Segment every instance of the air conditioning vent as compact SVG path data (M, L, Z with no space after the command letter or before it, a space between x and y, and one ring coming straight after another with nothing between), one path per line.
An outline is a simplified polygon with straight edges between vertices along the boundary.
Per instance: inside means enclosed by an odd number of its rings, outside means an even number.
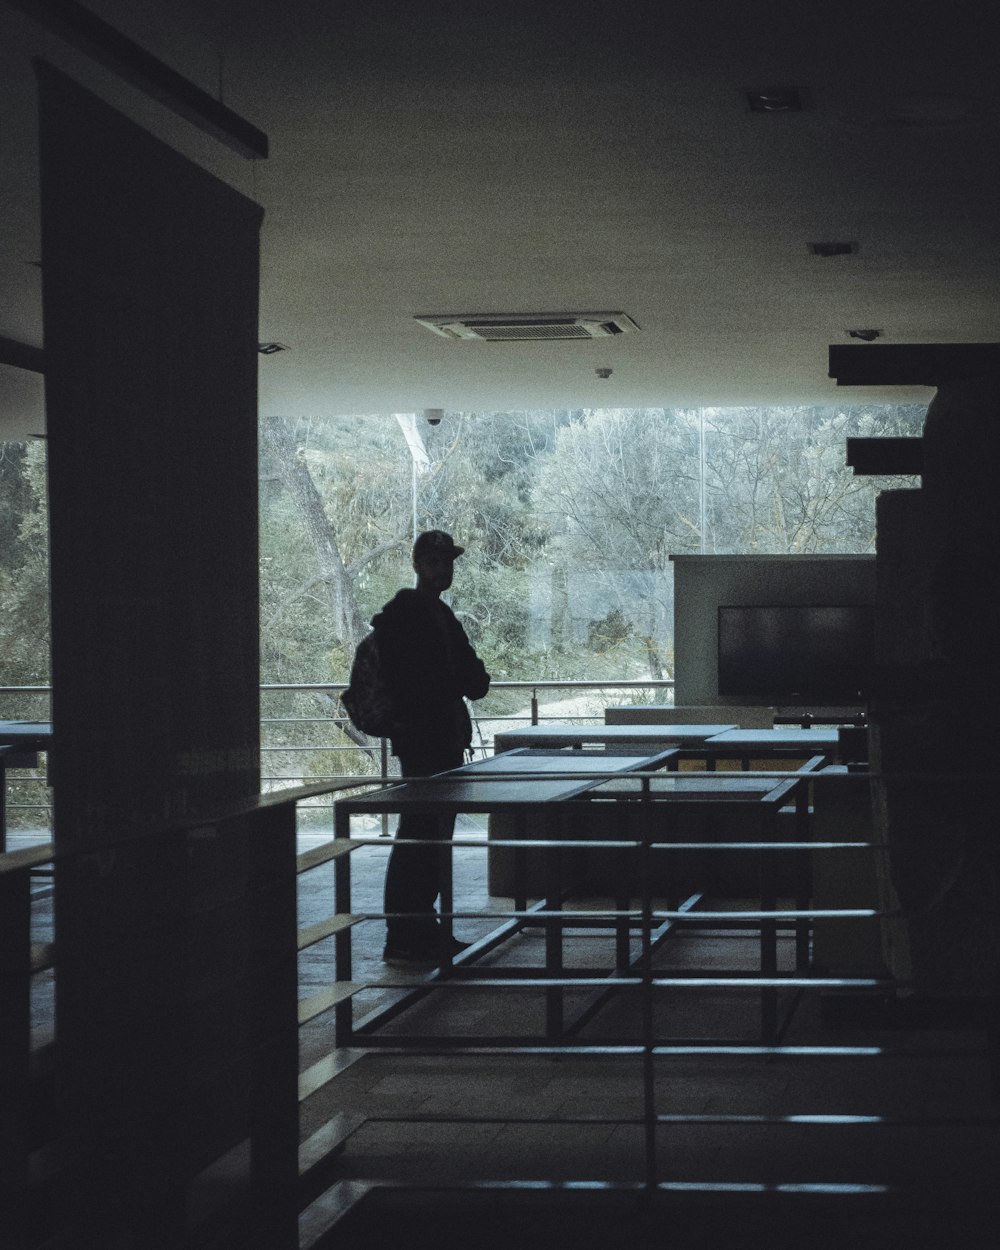
M414 320L442 337L459 340L501 342L549 341L601 339L638 330L638 325L624 313L586 313L419 315Z

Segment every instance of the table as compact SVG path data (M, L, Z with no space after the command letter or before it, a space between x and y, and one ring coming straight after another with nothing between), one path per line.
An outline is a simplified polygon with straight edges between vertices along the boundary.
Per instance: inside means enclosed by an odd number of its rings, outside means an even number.
M13 768L36 768L38 752L48 750L51 743L52 733L51 722L18 721L2 720L0 724L0 854L6 850L6 770Z
M591 788L583 797L590 808L601 804L631 805L642 832L640 840L646 863L642 876L650 890L653 872L647 861L659 849L668 856L688 848L707 856L738 847L738 843L757 843L760 912L773 912L778 908L773 867L781 842L777 835L780 812L794 803L798 841L805 844L809 840L808 771L797 777L715 775L705 772L646 778L614 778ZM760 982L775 981L777 974L777 922L772 919L757 919L760 929ZM773 1045L779 1036L776 985L760 984L762 1042ZM796 970L802 974L808 969L808 920L795 920ZM810 889L804 859L795 899L797 909L808 909ZM721 816L735 822L735 836L724 842L718 835ZM709 813L714 836L707 840L698 823ZM668 903L668 911L679 910L685 887ZM665 983L654 977L653 985Z
M511 818L510 831L523 841L527 819L541 820L546 862L547 898L497 929L445 966L426 975L425 982L431 985L451 974L453 965L466 968L474 959L495 948L531 923L530 914L562 903L561 860L566 803L613 773L634 772L649 762L664 768L674 752L670 751L565 752L557 750L515 751L508 756L495 756L427 779L411 779L357 796L334 801L335 839L348 840L353 815L401 814L408 811L431 811L447 816L474 813ZM347 1047L363 1036L375 1043L379 1026L428 993L418 988L403 996L401 1001L355 1025L350 997L336 1003L336 1044ZM350 914L350 855L335 860L335 885L337 913ZM552 1040L562 1035L562 987L553 987L546 991L547 1036ZM350 982L352 973L350 927L336 935L337 982ZM440 907L444 917L453 911L449 843L441 844L445 855ZM550 919L537 922L546 925L547 966L556 967L552 930L557 923ZM450 919L442 920L446 931L450 933Z
M676 747L653 752L638 743L634 746L611 746L605 749L593 749L554 747L517 747L458 768L447 775L455 777L487 778L494 775L539 777L549 774L570 774L592 782L599 778L588 778L587 774L604 774L614 772L654 771L668 766L676 754Z
M336 803L337 819L352 815L435 811L445 814L488 814L531 804L545 804L568 799L598 783L609 772L636 771L648 764L652 768L666 766L673 756L674 751L589 752L542 750L517 750L487 758L425 779L411 779Z
M619 704L605 708L604 718L607 724L675 724L712 722L718 720L733 720L740 728L772 728L775 720L775 708L768 706L751 706L644 704Z
M516 897L514 916L443 967L429 973L395 1003L355 1024L349 993L336 1004L338 1045L357 1044L362 1037L380 1045L377 1028L450 978L474 978L476 984L497 981L497 969L476 969L475 961L527 926L541 926L545 932L544 978L534 969L501 969L517 986L544 988L546 1008L545 1040L555 1043L567 1036L562 997L567 987L591 987L602 1001L625 985L643 984L634 971L643 957L629 954L628 929L641 924L647 948L656 947L674 930L682 913L696 905L697 898L678 900L670 915L652 917L647 884L641 918L627 900L602 918L587 912L565 911L561 859L565 849L597 850L592 840L576 848L580 817L590 814L606 825L609 812L616 832L603 854L645 855L672 844L672 826L679 817L728 813L750 822L751 841L759 847L761 911L776 910L766 851L774 844L777 813L792 800L807 822L804 779L687 774L649 775L671 762L672 750L654 756L553 750L498 756L427 779L412 779L335 802L336 839L349 840L351 816L435 810L445 817L474 812L506 817L524 827L529 818L542 822L534 836L545 861L545 898L533 907ZM564 925L589 921L617 930L615 969L569 974L563 963ZM760 976L746 981L761 994L762 1038L769 1043L777 1036L777 920L752 914L741 921L760 928ZM350 914L350 855L335 860L337 913ZM351 981L350 927L336 934L338 983ZM444 916L453 912L450 873L446 871L440 906ZM609 875L606 892L628 893L628 887ZM446 1044L426 1037L406 1039L408 1045ZM685 849L715 850L714 844L697 843ZM507 1039L490 1038L490 1044L513 1044ZM394 1034L386 1044L400 1045L400 1035ZM441 844L449 867L448 842Z
M749 729L739 728L729 728L714 735L708 741L713 745L733 746L740 750L748 750L765 752L773 750L786 750L808 748L818 745L820 749L833 750L838 746L839 730L835 727L780 727Z
M742 768L748 769L751 759L771 760L822 757L822 762L828 763L837 758L839 742L838 728L802 727L777 727L772 729L728 729L712 736L699 745L696 755L705 757L711 769L719 758L736 758L740 760Z
M521 747L580 748L587 746L617 747L622 746L696 746L725 731L738 729L735 724L666 724L576 725L568 724L534 725L517 730L503 731L495 734L495 754Z
M13 746L26 753L34 753L47 750L51 744L52 734L51 722L8 720L0 720L0 746Z
M653 771L671 767L677 752L675 747L652 752L649 747L635 745L594 749L556 747L516 748L483 760L457 772L480 777L501 772L539 776L548 773L576 773L587 781L578 792L583 793L601 779L597 774L616 772ZM523 906L528 895L539 897L546 889L540 878L540 855L516 854L510 847L491 847L488 856L488 887L490 895L513 897L517 906ZM492 841L530 836L525 814L490 813L489 836ZM575 795L571 789L560 795L567 800Z

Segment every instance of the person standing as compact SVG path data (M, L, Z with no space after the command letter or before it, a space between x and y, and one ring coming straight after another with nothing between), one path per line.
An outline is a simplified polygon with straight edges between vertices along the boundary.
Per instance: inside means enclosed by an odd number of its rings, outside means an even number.
M490 676L457 618L440 596L452 586L455 560L465 551L444 531L430 530L418 534L411 553L417 587L400 590L372 620L384 679L391 694L393 728L388 736L404 777L428 776L461 766L472 738L471 721L463 698L479 699L489 691ZM430 842L451 839L455 817L430 813L402 813L385 875L384 909L387 914L387 935L383 958L386 964L407 967L438 964L465 948L463 944L445 934L434 905L440 893L440 854L437 846L407 844L408 838Z

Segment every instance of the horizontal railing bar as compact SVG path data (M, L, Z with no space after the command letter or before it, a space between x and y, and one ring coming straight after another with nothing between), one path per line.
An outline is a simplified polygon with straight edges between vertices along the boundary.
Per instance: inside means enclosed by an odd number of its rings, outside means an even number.
M684 977L675 976L665 977L654 976L649 983L658 988L759 988L834 989L846 988L871 990L900 988L909 984L903 980L890 978L836 977L769 976L765 977L753 974L745 976L711 977L698 976Z
M852 1182L754 1182L692 1181L658 1181L651 1187L658 1193L742 1193L774 1196L807 1194L864 1198L897 1196L912 1197L914 1189L893 1183L875 1184ZM584 1192L607 1193L649 1193L650 1186L644 1181L612 1180L552 1180L523 1178L468 1180L452 1176L447 1179L448 1191L493 1193L536 1192L567 1193ZM380 1178L376 1181L354 1180L349 1182L360 1195L373 1189L386 1190L396 1189L435 1190L443 1187L439 1177L417 1183L408 1178Z
M651 1047L653 1058L668 1060L675 1058L780 1058L793 1061L834 1060L921 1060L929 1056L954 1059L983 1057L982 1047L939 1047L934 1049L863 1045L763 1045L759 1043L737 1043L713 1041L661 1044ZM540 1045L536 1038L492 1037L487 1045L481 1041L465 1044L454 1038L409 1038L404 1045L390 1037L366 1036L363 1051L344 1051L348 1065L360 1054L376 1048L381 1054L409 1057L440 1054L443 1048L452 1056L521 1058L570 1056L574 1058L637 1057L648 1053L645 1046L635 1043L601 1043L565 1041L556 1045ZM307 1078L303 1096L307 1096L336 1075L346 1063L335 1050L315 1063L303 1076Z
M794 1059L820 1058L824 1059L859 1058L869 1059L890 1057L921 1058L928 1052L913 1050L892 1050L879 1046L841 1045L793 1046L782 1045L768 1046L757 1043L657 1044L650 1048L654 1057L780 1057ZM650 1052L640 1043L620 1043L566 1042L556 1045L544 1045L531 1038L512 1038L507 1041L471 1042L448 1049L465 1057L491 1057L508 1054L527 1057L592 1056L619 1055L640 1057ZM365 1051L374 1043L382 1054L416 1056L435 1053L436 1047L401 1044L398 1038L366 1038L363 1043ZM964 1048L941 1052L948 1055L963 1056L981 1055L981 1050ZM330 1056L313 1064L315 1069L325 1069L333 1062Z
M56 856L52 843L46 843L41 845L19 849L0 854L0 874L23 872L27 872L39 865L52 862Z
M886 1183L832 1182L825 1181L811 1182L796 1181L791 1182L678 1181L660 1181L655 1186L656 1192L685 1193L756 1193L772 1195L783 1194L801 1194L849 1196L866 1196L911 1193L910 1189Z
M297 942L299 952L362 921L367 917L346 913L338 913L312 925L298 929Z
M490 690L547 689L670 689L676 685L673 679L649 679L570 680L566 679L520 680L501 680L491 681ZM311 683L261 683L260 690L267 693L342 690L347 688L348 682L315 682ZM42 692L49 687L35 687L19 689L15 687L3 687L13 692Z
M673 920L693 923L756 920L844 919L877 918L895 912L880 912L874 909L808 909L717 911L653 909L649 914L653 920ZM642 923L644 914L639 905L623 909L609 907L518 910L458 910L437 912L439 919L449 918L453 920L483 920L529 918L572 922L578 920L630 920L637 924ZM356 919L383 920L391 916L401 918L411 913L373 911L357 914ZM425 913L412 913L415 918Z
M350 719L347 715L326 713L309 716L290 717L272 716L261 716L260 724L312 723L329 725L350 724ZM478 722L523 722L528 720L528 712L508 713L484 711L476 708L476 718ZM599 712L568 714L567 719L594 721L596 726L599 722ZM563 718L563 713L542 718L553 720Z
M610 985L623 988L654 987L676 989L706 988L721 989L889 989L906 986L908 982L887 978L838 977L764 976L749 973L745 976L714 977L692 976L654 977L648 980L640 976L609 973L604 976L575 976L567 974L556 976L535 975L522 977L504 976L475 977L474 965L456 964L450 970L448 976L432 982L433 989L476 990L502 988L518 989L558 987L571 988L604 988ZM412 986L427 987L427 980L389 981L377 979L362 982L366 989L404 989Z
M455 848L519 848L527 850L560 849L570 850L575 849L637 849L644 844L633 838L617 840L593 839L536 839L489 838L476 840L464 837L450 840L448 844ZM679 850L723 850L778 851L826 849L887 849L878 844L863 842L765 842L740 841L736 842L651 842L648 849ZM432 845L441 848L441 840L408 838L402 839L396 837L393 842L408 846ZM374 840L355 837L343 840L355 842L359 845L372 845ZM378 813L365 812L358 815L373 815Z
M695 784L730 779L768 781L775 789L781 781L795 780L807 783L814 781L816 774L801 767L757 770L727 769L687 771L677 773L661 768L630 769L627 773L613 765L603 768L597 762L589 769L545 767L537 774L517 768L480 771L468 765L456 770L462 782L472 784L494 783L499 780L513 780L521 782L539 775L546 780L573 780L586 779L643 782L649 780L680 782ZM444 772L406 777L407 784L415 788L441 782ZM642 755L659 754L643 744L635 747ZM381 779L387 784L399 784L400 778L383 774ZM676 753L679 749L668 742L663 745L663 754ZM840 774L836 776L856 778L858 774ZM566 759L576 758L568 747ZM636 744L621 743L624 749Z
M994 1115L980 1116L892 1116L837 1113L768 1114L719 1112L715 1113L659 1113L654 1117L658 1124L701 1126L705 1125L774 1126L828 1126L905 1128L998 1127L1000 1118ZM378 1112L365 1116L366 1123L490 1124L551 1125L637 1125L645 1123L644 1116L622 1116L577 1114L536 1116L522 1115L510 1116L449 1112L428 1112L413 1111L405 1113Z
M340 981L298 1002L298 1023L302 1025L352 997L365 987L363 983Z
M301 853L296 856L297 873L304 872L350 853L366 844L359 841L344 839L336 839Z
M429 982L425 979L389 981L378 979L363 982L365 989L398 990L414 987L438 989L443 988L478 990L501 988L515 989L556 987L575 988L604 988L611 984L624 988L644 986L643 978L636 976L616 976L613 971L604 976L557 976L531 975L520 977L506 975L482 977L465 977L465 973L471 970L471 965L455 965L449 970L449 976ZM438 969L428 969L428 975L436 975Z
M318 741L311 738L306 742L290 742L263 740L260 746L260 752L262 756L285 752L290 754L295 752L312 751L362 751L377 756L380 750L378 740L372 740L364 745L344 736L334 742Z

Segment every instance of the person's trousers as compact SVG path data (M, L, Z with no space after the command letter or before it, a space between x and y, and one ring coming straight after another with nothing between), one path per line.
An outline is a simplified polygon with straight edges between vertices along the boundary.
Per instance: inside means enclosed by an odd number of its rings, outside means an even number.
M387 943L397 947L411 947L434 943L439 933L439 923L435 905L441 889L441 851L432 843L451 840L455 822L453 814L439 816L434 813L404 813L399 819L395 844L390 855L385 878L384 909L387 914ZM438 744L430 743L415 749L397 751L403 777L427 776L458 767L463 763L464 753L454 748L442 749ZM420 839L432 845L404 845L403 839Z

